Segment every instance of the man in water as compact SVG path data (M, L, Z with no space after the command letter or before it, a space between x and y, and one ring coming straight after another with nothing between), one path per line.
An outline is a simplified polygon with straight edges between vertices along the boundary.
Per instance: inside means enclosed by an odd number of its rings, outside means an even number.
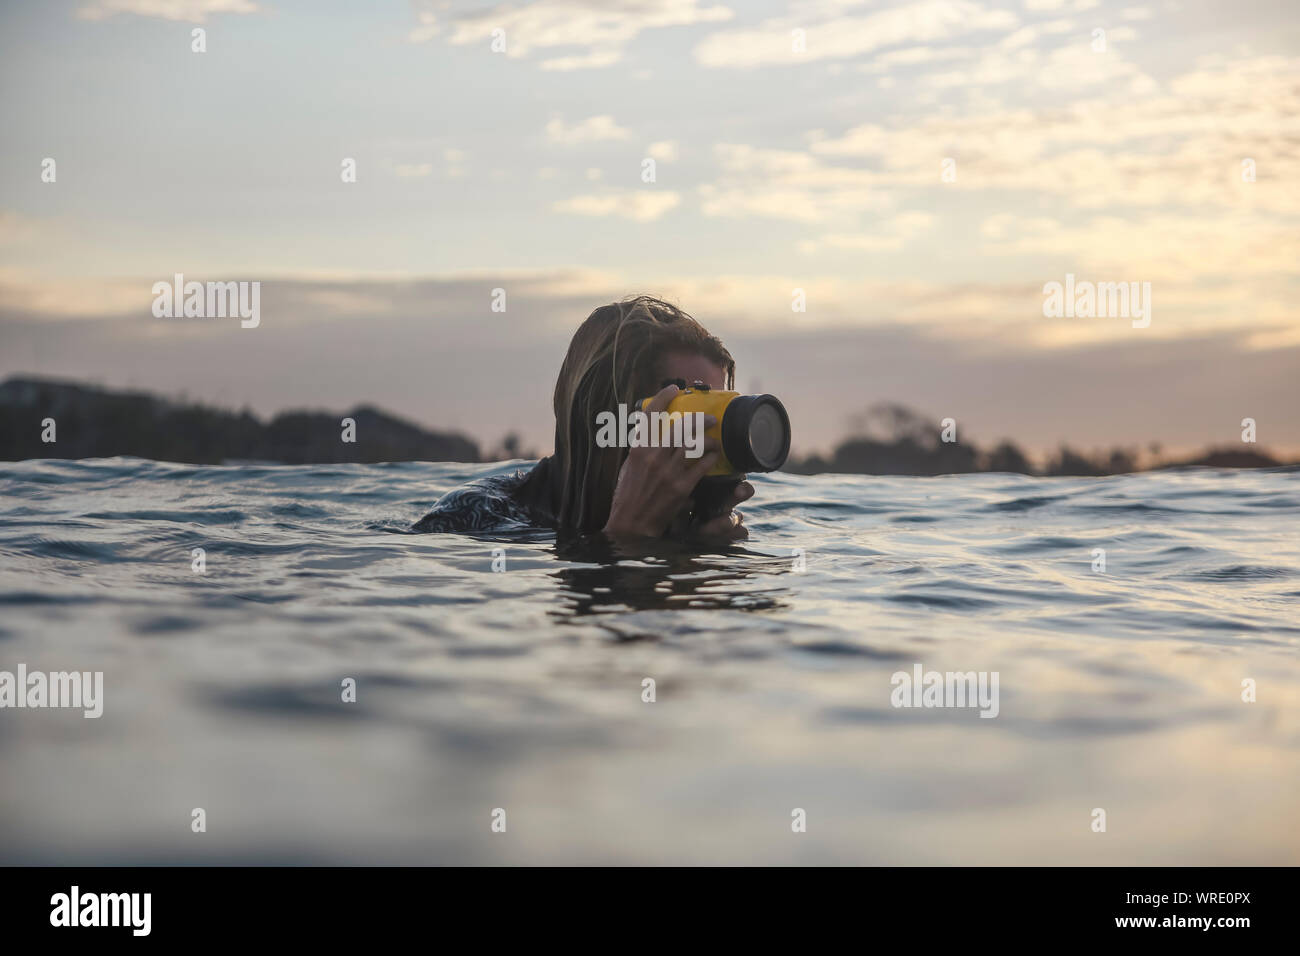
M553 401L556 420L555 451L528 471L485 479L445 495L412 529L418 532L447 531L457 532L540 526L582 535L600 533L615 539L692 535L727 541L747 538L741 513L733 509L755 493L751 483L741 480L715 517L691 524L691 491L719 458L718 442L707 436L700 456L691 458L686 447L603 447L596 441L598 414L654 396L646 412L664 412L679 390L667 380L701 382L716 390L734 388L735 362L720 340L682 310L650 296L639 296L597 308L575 332L558 376ZM705 416L706 428L717 424L713 416Z

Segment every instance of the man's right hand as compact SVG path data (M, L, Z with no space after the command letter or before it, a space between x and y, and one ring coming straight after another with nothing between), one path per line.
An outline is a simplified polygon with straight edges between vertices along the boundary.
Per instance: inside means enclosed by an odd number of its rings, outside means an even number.
M613 537L662 536L679 513L688 506L694 488L716 462L721 451L717 439L705 436L702 456L688 459L685 447L631 447L619 472L609 517L603 532ZM645 409L646 413L663 412L680 391L676 385L668 385L655 396ZM703 422L706 430L717 424L716 417L706 415Z

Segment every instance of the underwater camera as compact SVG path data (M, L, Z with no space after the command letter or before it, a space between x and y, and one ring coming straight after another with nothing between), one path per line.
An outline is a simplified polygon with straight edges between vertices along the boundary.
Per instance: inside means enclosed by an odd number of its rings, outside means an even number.
M698 380L689 386L681 379L669 379L662 385L676 384L681 390L665 410L669 413L702 413L713 416L718 422L705 434L718 440L721 447L719 458L693 492L693 516L698 521L704 521L724 511L736 485L750 472L770 472L781 468L790 453L791 429L788 414L780 401L771 394L746 395L734 391L716 390ZM637 407L644 410L652 399L640 400Z

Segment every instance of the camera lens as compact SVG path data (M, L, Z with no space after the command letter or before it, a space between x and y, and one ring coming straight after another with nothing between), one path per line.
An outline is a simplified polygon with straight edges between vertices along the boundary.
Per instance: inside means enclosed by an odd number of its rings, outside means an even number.
M723 452L737 471L774 471L784 464L788 455L791 435L788 416L783 406L773 395L739 395L728 404L723 414L722 431Z
M754 458L766 468L777 468L784 459L784 449L788 440L788 433L785 425L774 407L769 404L762 404L755 409L749 423L749 445Z

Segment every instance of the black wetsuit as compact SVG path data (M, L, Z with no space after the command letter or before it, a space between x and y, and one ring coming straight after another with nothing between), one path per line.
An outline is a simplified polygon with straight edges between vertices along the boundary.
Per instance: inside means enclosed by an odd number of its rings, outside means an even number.
M413 532L472 532L510 530L535 527L537 523L529 509L519 502L516 495L529 473L526 469L511 474L488 476L448 492L439 499L432 510L411 527Z

